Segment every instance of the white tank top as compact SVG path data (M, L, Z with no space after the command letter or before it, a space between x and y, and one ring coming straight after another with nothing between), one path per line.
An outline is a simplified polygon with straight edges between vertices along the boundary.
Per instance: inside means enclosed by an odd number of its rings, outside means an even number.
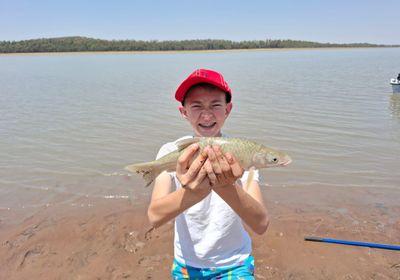
M249 235L244 228L240 218L224 200L218 195L212 191L208 196L176 217L175 222L174 251L175 259L179 262L191 266L199 268L205 268L229 266L234 266L245 260L251 253L251 240ZM186 136L162 146L157 156L159 158L177 149L175 142L193 136ZM175 172L171 172L170 175L176 185L176 189L181 188L181 184L177 178ZM244 184L247 179L248 173L246 170L240 180ZM257 170L254 174L254 180L259 180L259 174Z

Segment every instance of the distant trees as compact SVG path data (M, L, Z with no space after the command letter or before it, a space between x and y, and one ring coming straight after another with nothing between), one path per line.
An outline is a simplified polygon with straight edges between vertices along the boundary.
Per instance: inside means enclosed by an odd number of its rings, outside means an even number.
M364 43L344 44L320 43L307 41L285 40L276 40L268 39L264 40L242 41L218 40L211 39L199 40L163 41L151 40L153 41L121 40L103 40L77 36L77 37L48 38L17 41L0 41L0 53L17 53L40 52L85 52L108 51L166 51L189 50L220 50L243 49L278 48L318 48L341 47L389 47L386 45L379 45Z

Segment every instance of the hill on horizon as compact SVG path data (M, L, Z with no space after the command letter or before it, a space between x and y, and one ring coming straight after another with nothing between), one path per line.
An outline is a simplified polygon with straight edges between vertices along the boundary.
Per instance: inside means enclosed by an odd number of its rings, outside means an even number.
M232 50L237 49L286 48L332 48L337 47L344 48L349 47L353 48L372 47L400 47L400 45L390 45L362 43L338 44L340 43L322 43L309 41L293 40L288 39L282 40L274 40L270 39L245 41L235 41L219 39L174 40L159 41L155 40L146 41L140 40L107 40L78 36L72 36L70 37L46 38L15 41L0 41L0 53L29 53L52 52L77 52L132 51L177 51L200 50Z

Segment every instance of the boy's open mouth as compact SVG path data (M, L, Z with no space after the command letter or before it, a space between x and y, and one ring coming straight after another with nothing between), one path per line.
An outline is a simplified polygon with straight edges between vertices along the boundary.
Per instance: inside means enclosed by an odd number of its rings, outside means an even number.
M216 122L209 124L199 124L200 127L205 129L209 129L213 128L216 124Z

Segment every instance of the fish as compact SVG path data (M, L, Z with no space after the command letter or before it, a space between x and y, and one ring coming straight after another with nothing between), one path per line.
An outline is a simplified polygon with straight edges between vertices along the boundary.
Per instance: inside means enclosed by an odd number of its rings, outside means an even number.
M241 167L245 170L250 170L250 168L255 168L257 169L281 166L285 166L291 163L292 159L287 153L264 146L264 145L248 139L238 138L216 137L192 137L194 138L184 139L176 142L177 150L166 155L156 160L143 163L132 164L125 167L125 170L134 173L138 173L142 174L146 187L150 185L159 174L164 171L171 172L176 171L177 161L179 157L188 146L195 143L199 144L199 149L198 153L207 146L219 145L222 153L232 153L238 161ZM196 159L197 154L194 155L193 159Z

